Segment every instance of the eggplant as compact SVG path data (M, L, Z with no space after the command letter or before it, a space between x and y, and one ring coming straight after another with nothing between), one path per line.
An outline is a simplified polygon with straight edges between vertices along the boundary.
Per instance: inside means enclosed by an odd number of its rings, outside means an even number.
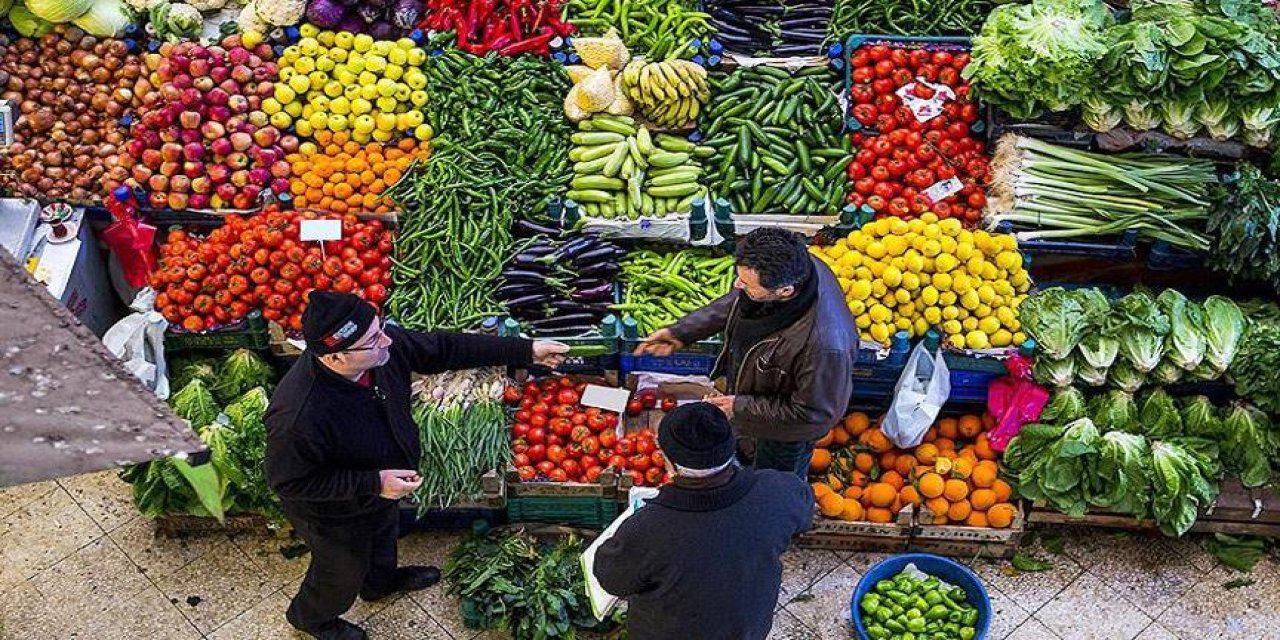
M556 251L557 261L570 259L595 247L597 239L593 236L581 236L564 244Z
M539 255L531 255L523 253L516 256L512 262L516 266L524 268L547 268L553 260L553 254Z
M612 281L603 277L578 277L568 282L568 286L573 290L578 291L596 288L607 285L612 287Z
M547 304L553 300L555 296L545 293L540 293L524 296L510 300L505 303L509 309L526 308Z
M625 252L613 245L599 247L577 255L573 260L574 264L581 267L591 265L595 265L607 261L615 261L625 255Z
M555 252L556 248L554 244L548 243L536 243L524 248L518 255L529 255L537 257L545 256Z
M504 270L501 274L501 278L508 282L528 282L540 284L544 283L551 278L550 274L533 268L516 268Z
M533 321L529 323L529 328L535 330L562 330L572 327L582 327L584 331L593 328L599 321L599 315L594 313L573 313L550 317L542 320Z
M613 296L614 288L610 282L599 286L587 289L578 289L570 296L575 300L586 302L587 301L596 301L609 299Z
M546 225L542 225L525 219L519 219L514 224L514 230L519 234L535 236L540 235L547 236L553 238L561 236L563 232L561 228Z
M569 300L557 300L550 303L548 306L559 314L570 315L581 313L602 314L609 312L609 304L597 303L580 302Z
M578 278L609 278L615 275L620 271L620 267L614 261L606 261L578 268Z
M508 283L498 287L494 292L494 298L500 302L518 299L524 297L539 294L544 294L553 295L555 292L551 290L543 284L523 283Z

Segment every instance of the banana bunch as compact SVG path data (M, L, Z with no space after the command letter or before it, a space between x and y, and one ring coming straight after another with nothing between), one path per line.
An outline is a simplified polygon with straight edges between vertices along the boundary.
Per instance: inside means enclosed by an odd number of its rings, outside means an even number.
M621 86L626 94L645 118L657 125L665 127L682 127L695 120L710 95L705 68L691 61L682 59L674 59L658 62L646 62L642 60L632 60L623 68Z

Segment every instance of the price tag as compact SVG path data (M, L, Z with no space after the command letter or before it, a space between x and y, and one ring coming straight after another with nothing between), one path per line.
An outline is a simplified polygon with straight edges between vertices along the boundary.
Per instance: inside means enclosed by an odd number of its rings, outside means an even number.
M584 390L579 402L584 406L600 408L616 412L620 414L624 412L631 393L626 389L613 388L590 384Z
M299 233L301 241L333 241L342 239L342 220L301 220Z
M915 81L907 84L897 90L896 94L911 111L918 122L926 122L942 114L946 102L955 99L956 95L952 89L945 85L931 83L918 79ZM922 98L916 95L916 87L924 87L933 92L932 98Z
M964 184L958 179L954 177L933 184L922 193L932 203L936 203L962 190Z

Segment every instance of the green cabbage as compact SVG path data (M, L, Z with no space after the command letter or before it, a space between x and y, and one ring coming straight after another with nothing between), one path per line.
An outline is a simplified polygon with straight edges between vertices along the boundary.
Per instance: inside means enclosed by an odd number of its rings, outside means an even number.
M8 13L8 19L18 33L23 36L37 38L48 34L53 28L53 24L36 16L24 5L14 5Z
M269 398L266 391L263 387L255 387L227 406L224 411L237 431L251 430L259 426L263 419L269 403Z
M1187 371L1193 371L1204 358L1206 345L1204 313L1201 306L1188 300L1180 293L1174 289L1166 289L1156 299L1162 311L1169 317L1170 329L1166 343L1166 355L1175 365Z
M1035 381L1043 385L1055 387L1066 387L1072 384L1075 372L1074 359L1070 358L1059 360L1054 360L1043 358L1037 358L1033 366L1033 376Z
M1195 136L1201 128L1201 124L1195 118L1197 103L1177 99L1164 101L1161 105L1161 113L1165 128L1174 138L1187 139Z
M1231 366L1230 372L1236 394L1249 400L1265 410L1280 414L1280 325L1266 322L1256 322L1248 329Z
M1092 398L1089 402L1087 408L1087 413L1092 422L1102 431L1117 430L1129 432L1140 432L1137 425L1138 415L1138 407L1132 394L1121 390L1113 389Z
M1126 359L1139 371L1144 373L1149 372L1158 365L1165 349L1165 339L1170 331L1170 322L1168 317L1146 292L1134 292L1118 300L1113 307L1111 331L1120 340L1120 354Z
M198 428L213 422L220 412L213 395L208 386L202 381L198 379L193 379L170 398L170 403L175 413L187 421L194 427Z
M1096 303L1096 299L1091 292L1097 292L1091 289L1071 291L1058 287L1052 287L1029 297L1019 305L1019 319L1025 331L1036 340L1038 347L1048 359L1059 360L1067 358L1085 334L1086 329L1095 316L1090 313Z
M269 389L274 377L274 372L264 360L252 351L245 349L238 349L227 357L220 366L217 378L211 388L218 399L229 402L257 386Z
M1184 400L1180 413L1186 435L1190 436L1215 440L1222 436L1222 422L1218 414L1218 410L1206 396L1195 396Z
M1086 493L1092 491L1089 487L1100 441L1100 433L1094 424L1086 417L1068 424L1062 431L1061 437L1039 451L1032 462L1020 474L1019 491L1026 487L1027 497L1045 500L1055 509L1072 516L1081 516L1087 511Z
M1227 371L1235 357L1237 349L1245 331L1245 319L1240 309L1231 299L1220 296L1211 296L1203 303L1204 325L1206 336L1205 359L1219 376Z
M1145 98L1129 102L1123 107L1125 124L1138 131L1144 131L1159 128L1162 122L1160 112L1156 106L1148 102Z
M1161 388L1157 388L1147 394L1141 401L1137 419L1135 425L1137 431L1153 439L1164 439L1181 436L1185 432L1181 414L1172 397Z
M75 25L92 35L100 37L115 37L123 34L125 30L134 20L134 16L132 12L123 0L95 0L89 11L73 21Z
M1088 497L1089 504L1095 507L1140 518L1146 517L1150 507L1151 489L1149 480L1151 455L1147 439L1140 435L1112 431L1103 435L1100 439L1094 473L1093 491Z
M1049 401L1042 410L1039 420L1049 423L1063 424L1077 420L1086 416L1086 401L1083 393L1077 387L1066 387L1055 390Z
M1060 438L1065 431L1065 426L1042 423L1030 423L1022 427L1014 438L1008 444L1002 458L1004 465L1015 474L1031 466L1047 447Z
M1200 510L1209 506L1217 496L1213 461L1207 455L1216 447L1211 442L1192 439L1181 439L1169 442L1157 441L1151 443L1152 459L1151 463L1153 496L1152 513L1162 532L1173 537L1180 537L1193 526Z
M169 361L170 385L171 389L180 389L186 386L192 379L199 379L208 384L212 384L216 378L217 362L214 358L192 358L179 356Z
M91 9L96 0L26 0L25 4L32 14L39 18L55 24L69 22L83 15Z
M1236 475L1245 487L1258 487L1268 484L1272 477L1271 460L1276 454L1280 443L1266 414L1257 408L1242 402L1234 402L1227 411L1222 427L1225 437L1222 443L1224 466L1232 473Z
M1088 363L1082 355L1078 353L1074 356L1075 362L1074 368L1077 381L1092 387L1104 386L1108 378L1108 369L1104 368L1095 367Z
M1118 359L1114 365L1108 370L1108 383L1132 394L1139 390L1146 382L1146 374L1138 370L1126 359Z
M1178 382L1187 373L1167 357L1162 359L1158 365L1149 374L1150 381L1154 384L1169 385Z
M1123 111L1104 98L1096 95L1085 98L1081 118L1086 126L1095 131L1104 133L1110 131L1121 124L1124 116Z

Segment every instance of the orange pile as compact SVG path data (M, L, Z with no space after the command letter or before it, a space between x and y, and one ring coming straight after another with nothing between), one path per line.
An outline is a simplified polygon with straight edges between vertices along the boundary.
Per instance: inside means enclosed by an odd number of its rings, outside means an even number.
M290 187L297 208L311 208L339 213L358 212L387 212L392 210L392 203L379 195L400 179L414 159L425 159L429 152L428 143L407 138L385 146L379 143L362 144L352 141L348 133L323 130L315 132L316 143L304 143L296 153L287 156L293 175Z
M935 524L960 524L978 527L1006 528L1011 525L1018 510L1011 502L1012 490L1009 484L999 478L997 455L990 447L985 432L995 424L991 417L971 415L941 418L927 432L921 444L909 451L896 449L878 425L873 427L867 414L854 412L848 416L817 443L810 467L818 509L826 517L852 521L890 523L904 506L913 505Z

